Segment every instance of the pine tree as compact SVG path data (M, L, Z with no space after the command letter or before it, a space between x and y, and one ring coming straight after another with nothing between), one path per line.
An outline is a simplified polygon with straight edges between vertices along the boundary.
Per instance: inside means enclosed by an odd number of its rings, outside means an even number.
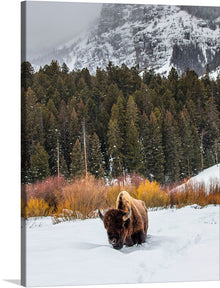
M110 115L111 114L111 110L114 103L115 104L118 98L120 90L119 92L119 90L117 85L112 83L112 84L109 85L107 93L105 97L104 96L103 107L108 114Z
M199 117L198 112L194 105L192 101L187 102L188 106L184 106L183 110L180 112L179 129L179 134L181 138L181 150L180 157L181 177L183 178L187 176L198 174L199 171L201 171L201 144L199 134L199 126L197 126Z
M167 111L165 116L164 123L164 134L163 132L164 140L163 138L164 144L165 166L165 181L168 182L175 182L179 180L180 178L180 165L179 161L180 145L180 140L177 127L177 123L173 117L173 116L170 111Z
M53 99L49 99L49 100L46 106L47 106L47 109L53 114L55 118L58 118L58 112L54 103Z
M108 153L110 160L110 165L111 173L113 177L116 177L122 174L124 165L124 142L125 128L126 130L125 123L124 106L124 102L123 95L120 93L117 100L117 103L112 106L111 115L110 121L109 121L107 137L108 139Z
M138 130L133 120L131 120L131 122L127 124L126 132L125 145L126 154L125 157L126 170L131 173L135 172L140 173L143 169L142 147L141 143L139 139L139 135Z
M83 102L85 106L88 102L90 98L91 100L91 94L92 92L87 86L82 89L81 90L79 94L79 99L83 101Z
M64 158L64 156L62 156L60 163L60 170L61 174L65 176L67 179L69 177L69 173L68 168L66 162Z
M101 151L101 147L98 136L95 132L92 137L91 141L89 157L88 164L88 169L90 173L96 177L104 177L103 160L102 152Z
M97 105L95 103L90 97L87 102L87 106L88 116L91 122L96 123L98 119L99 110Z
M70 137L70 144L71 150L77 139L78 138L81 136L81 125L79 123L78 116L74 107L73 107L71 111L70 112L70 119L68 125L69 123L69 128L68 126Z
M120 132L117 120L111 118L109 122L108 129L107 138L108 136L108 154L109 158L110 172L113 177L117 177L122 174L123 170L123 156L121 153L121 151L123 140L120 136Z
M83 103L82 98L78 104L77 111L77 116L80 124L85 119L86 123L87 122L88 118L88 111L87 106Z
M45 110L44 113L44 120L45 126L44 124L45 132L45 148L49 156L49 163L50 171L51 175L57 175L57 140L61 139L60 138L60 130L57 128L59 127L58 123L55 118L53 114L47 110Z
M67 63L63 63L61 67L61 72L64 74L68 74L69 73L69 69L67 65L65 64Z
M60 136L60 141L59 141L61 149L61 155L63 155L66 162L69 168L69 166L71 161L70 156L72 145L71 145L69 125L69 120L67 106L64 100L62 100L60 106L59 115L58 120L59 118Z
M54 80L55 81L56 80L58 75L59 75L60 71L60 67L58 61L54 60L52 60L50 64L51 65L45 65L44 71L46 75L47 74L50 77L53 83L55 84Z
M58 94L62 100L66 101L67 100L66 95L65 83L64 82L61 76L58 76L56 84L56 89L58 93Z
M181 176L182 178L186 178L187 176L191 176L193 172L193 167L194 150L194 146L193 135L191 126L189 116L186 109L184 109L180 114L180 124L179 126L181 138L181 153L180 157L181 161L180 164L181 172Z
M48 163L49 157L42 145L39 143L38 142L35 149L35 153L31 156L31 167L33 178L34 181L38 180L42 180L49 176L49 167Z
M34 75L34 69L31 64L30 62L26 61L21 64L21 87L22 87L26 90L29 88L27 87L31 87L33 83Z
M73 147L71 154L70 174L71 179L72 178L76 177L80 177L85 174L85 169L83 153L81 149L81 145L78 139L77 139Z
M132 121L133 121L135 126L138 127L139 123L139 112L137 106L137 105L134 100L133 96L130 96L127 102L126 113L126 122L129 123Z
M153 82L153 80L155 77L155 72L153 68L151 68L151 69L147 71L147 70L144 71L143 78L143 82L148 86L150 86L151 82Z
M192 133L193 145L193 150L192 167L192 174L194 175L198 174L201 170L201 166L200 149L200 141L197 129L196 128L192 123L191 126Z
M49 99L53 98L54 102L57 108L58 106L61 98L56 88L56 85L52 85L51 81L50 83L51 84L46 90L46 94L44 98L44 100L45 98L44 103L48 104L46 103L50 100Z
M210 97L207 102L205 109L206 121L204 129L203 147L204 147L206 157L205 158L205 166L208 167L217 163L218 163L220 148L220 126L219 113L214 102L214 101L213 97Z
M107 76L108 84L112 83L116 83L117 79L117 76L118 66L113 65L113 64L110 60L107 67L106 66Z
M164 181L164 162L165 162L162 144L162 128L159 120L161 116L158 109L157 111L156 109L157 117L156 116L154 112L152 112L149 120L146 114L144 114L142 120L145 126L142 132L144 152L144 154L146 165L146 176L150 179L155 180L161 183L165 182Z
M123 96L122 92L120 92L116 103L112 107L111 114L111 118L117 121L117 123L119 131L119 136L121 140L121 147L120 151L124 156L125 152L124 142L126 131L126 126L125 107L125 100Z
M160 99L161 100L157 99L161 102L161 106L166 110L167 110L171 109L171 105L173 106L172 104L174 100L172 93L169 89L166 89L164 93ZM172 107L172 112L176 113L175 112L175 107Z
M21 125L21 135L22 133L21 141L22 145L21 149L22 163L22 179L26 179L25 181L29 182L30 178L30 172L29 174L31 164L30 163L30 157L34 153L37 142L40 142L42 146L44 143L43 119L43 113L41 104L37 103L37 99L35 94L33 90L29 87L26 92L24 90L22 94L22 99L21 108L22 106L21 117L22 122Z
M141 115L144 113L150 114L153 108L153 106L149 99L149 95L148 90L145 84L143 83L141 83L141 86L139 90L136 90L134 94L133 95L135 102L136 103L137 103L138 110L140 111Z
M128 95L129 95L135 92L136 83L135 83L134 79L131 78L131 72L128 67L124 64L122 64L120 69L118 66L116 74L116 83L119 89L120 90L121 90L125 98L127 99Z
M121 91L120 91L119 95L117 99L117 101L115 105L113 105L111 115L112 118L117 119L121 136L121 138L124 138L126 126L125 109L125 100L123 95Z
M126 122L125 143L125 166L127 171L130 172L139 172L141 171L143 167L142 156L142 146L139 137L139 112L136 104L132 96L130 96L127 103L126 112Z
M26 141L30 143L28 144L32 144L34 140L34 131L33 127L35 127L35 123L36 105L36 96L32 89L29 87L27 91L24 95L23 102L23 110L22 112L24 116L22 124L22 127L25 131L25 136L27 140Z
M219 112L220 110L220 73L219 73L216 80L216 105Z
M51 95L50 94L49 98L52 99L57 110L59 110L60 103L61 101L61 97L56 88L55 91L53 88Z
M136 91L140 90L141 86L141 78L139 74L140 71L138 66L134 66L136 67L131 67L130 72L131 79L130 80L130 91L128 92L133 93Z
M97 67L96 74L96 78L95 76L94 83L95 81L94 86L98 89L100 90L98 91L102 91L104 95L106 94L107 90L107 76L106 71L102 70L101 69Z
M91 90L92 83L92 79L90 74L88 68L83 68L81 72L80 73L86 84L89 90Z
M168 82L169 88L169 89L174 97L176 98L176 97L178 90L178 83L179 77L177 72L175 68L173 67L172 67L168 76L169 84Z

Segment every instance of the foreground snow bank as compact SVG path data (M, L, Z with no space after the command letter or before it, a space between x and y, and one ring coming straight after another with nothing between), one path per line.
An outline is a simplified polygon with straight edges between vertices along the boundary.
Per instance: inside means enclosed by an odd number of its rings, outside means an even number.
M181 209L172 209L153 211L149 211L149 232L146 243L141 246L125 247L119 251L112 248L108 243L106 232L100 219L77 220L73 222L67 222L54 225L49 217L35 221L31 219L27 221L27 286L43 286L91 284L104 284L148 282L181 281L219 280L219 206L210 205L201 209L195 209L200 207L195 205L185 207Z

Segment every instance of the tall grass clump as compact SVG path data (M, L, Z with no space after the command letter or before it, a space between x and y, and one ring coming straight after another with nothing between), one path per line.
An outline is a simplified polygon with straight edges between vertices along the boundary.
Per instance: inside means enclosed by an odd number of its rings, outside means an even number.
M36 213L34 211L34 207L31 208L28 215L25 215L26 211L24 208L26 208L33 199L42 199L47 204L49 208L49 214L50 214L57 211L58 204L61 200L62 195L60 192L61 188L67 184L68 183L63 176L58 177L50 177L44 180L35 182L36 183L30 184L22 184L21 188L22 212L23 217L34 217ZM39 202L35 202L31 204L36 206L36 211L40 211L38 209ZM48 213L45 213L45 215L48 214ZM31 213L30 211L32 211L32 215ZM41 216L43 215L38 215Z
M47 202L44 200L43 199L31 198L28 202L26 208L25 214L26 218L31 217L48 216L50 213L50 208Z
M106 188L103 180L99 180L91 176L87 178L77 179L70 183L64 186L60 192L61 194L61 200L59 203L56 215L58 216L63 213L63 208L74 212L73 217L78 218L82 218L82 219L95 217L97 215L93 213L96 209L102 206L106 207Z
M203 207L210 204L220 204L220 186L216 183L211 183L208 187L203 183L196 183L186 182L186 180L184 184L180 186L180 188L177 187L173 189L169 192L169 201L171 205L171 206L175 206L178 208L180 208L187 205L197 204Z
M152 207L150 208L157 207L165 207L169 204L168 201L169 197L167 192L166 191L161 189L159 183L155 182L157 181L150 182L149 180L144 180L146 181L141 182L137 190L137 199L140 199L144 201L147 207Z

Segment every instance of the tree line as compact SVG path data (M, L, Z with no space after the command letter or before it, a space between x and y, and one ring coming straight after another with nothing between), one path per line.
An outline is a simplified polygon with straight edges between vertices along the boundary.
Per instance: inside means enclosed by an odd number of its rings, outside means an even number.
M210 79L208 69L206 74L200 79L194 70L187 69L180 77L173 67L167 78L155 73L153 69L144 71L140 77L138 67L128 68L124 63L121 67L113 65L110 61L105 70L97 68L95 75L91 75L87 68L71 72L65 63L60 66L57 61L53 60L50 65L46 65L35 72L30 62L21 63L21 175L22 183L29 183L44 179L52 175L57 175L58 171L68 179L84 176L86 171L98 178L106 177L114 178L131 173L137 173L151 180L155 180L161 183L172 183L196 174L203 169L219 162L220 150L220 123L219 119L220 105L220 76L216 80ZM85 162L85 152L87 156Z

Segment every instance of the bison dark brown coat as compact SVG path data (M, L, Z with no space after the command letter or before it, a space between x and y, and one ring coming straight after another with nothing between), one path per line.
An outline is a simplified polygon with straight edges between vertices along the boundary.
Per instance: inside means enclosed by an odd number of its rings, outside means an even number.
M116 202L116 209L110 209L103 215L99 210L99 215L103 222L108 235L109 243L113 245L113 248L118 249L122 249L123 245L130 246L138 244L144 243L146 239L148 226L148 218L147 209L144 202L141 200L137 200L130 196L128 192L122 191L118 196Z

